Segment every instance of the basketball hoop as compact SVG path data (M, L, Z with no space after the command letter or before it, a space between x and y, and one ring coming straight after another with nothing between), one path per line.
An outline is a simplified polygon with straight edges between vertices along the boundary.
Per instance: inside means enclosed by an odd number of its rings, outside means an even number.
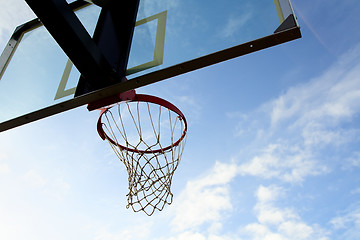
M160 211L163 209L165 204L172 204L173 196L170 189L173 175L180 161L186 140L187 126L186 120L182 112L172 104L165 100L154 96L139 94L135 94L135 91L131 91L109 100L118 102L107 107L100 109L101 111L97 125L97 129L100 136L103 140L107 140L118 158L124 163L128 173L129 187L129 192L127 196L128 203L127 208L131 207L136 212L143 211L149 216L153 214L156 209ZM88 108L93 108L98 106L90 104Z

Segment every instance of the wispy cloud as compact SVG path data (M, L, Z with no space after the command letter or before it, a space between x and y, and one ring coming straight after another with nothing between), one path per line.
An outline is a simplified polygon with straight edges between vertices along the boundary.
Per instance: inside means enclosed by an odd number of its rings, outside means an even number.
M343 168L346 169L351 169L355 167L360 167L360 153L359 151L355 151L357 152L352 153L352 155L347 158L344 162Z
M196 229L204 223L220 223L223 216L223 211L230 211L232 208L228 183L237 175L237 166L234 164L228 164L217 162L209 174L196 180L190 181L187 184L186 188L177 199L173 207L177 209L172 224L176 231L182 231L192 229Z
M290 239L294 240L307 239L319 239L324 240L328 239L328 233L316 225L310 225L303 221L298 214L293 208L280 207L275 203L285 196L283 188L275 185L269 186L264 186L260 185L255 194L257 201L254 210L257 218L257 222L251 223L241 228L240 235L246 237L246 239L274 239L281 240Z
M8 164L4 163L0 163L0 176L3 175L7 174L11 172L10 167L9 168Z
M149 224L134 225L136 226L128 227L128 228L121 231L116 231L116 233L112 232L105 228L98 229L93 240L119 240L119 239L123 240L144 239L148 239L149 234L151 230L151 223L147 223Z
M237 164L231 163L226 163L216 162L212 168L200 177L196 179L188 181L186 187L176 198L173 204L161 214L153 216L150 222L148 218L146 221L139 220L137 227L128 228L124 231L112 231L105 227L97 231L96 236L93 240L110 239L138 239L181 240L200 240L204 239L215 240L238 240L236 229L232 232L223 233L223 223L226 222L226 216L230 216L233 208L231 196L231 183L238 174ZM158 230L162 233L152 231L157 221L165 223Z
M252 15L252 13L253 12L249 11L242 14L243 15L233 16L229 17L226 24L222 30L220 34L223 38L227 38L232 37L235 33L239 32L239 28L240 29L247 24L247 22L251 19Z
M242 175L250 175L265 178L265 179L276 178L286 182L290 182L294 183L303 181L306 176L317 175L328 171L328 168L324 165L320 164L312 158L311 153L298 147L295 145L288 145L285 143L277 144L270 144L264 148L261 154L255 156L249 161L240 165L239 170Z
M256 176L268 179L275 178L288 182L302 182L307 177L327 173L332 170L325 152L341 147L348 146L359 140L359 129L353 124L360 111L360 44L339 58L337 62L328 69L321 75L305 83L292 87L276 98L265 103L252 113L239 117L239 130L237 135L239 138L252 136L253 141L250 147L248 145L246 156L241 155L237 158L241 161L240 172L244 175ZM345 153L345 158L352 159L353 165L357 163L356 156L349 150ZM236 114L227 114L232 117Z
M69 183L61 177L54 180L52 184L51 189L54 189L53 194L57 200L63 200L68 193L70 192L71 188L71 184Z
M29 170L23 177L23 178L26 182L27 183L32 186L37 187L43 187L47 184L47 180L36 171L34 170Z
M173 237L172 237L168 240L206 240L206 237L200 233L194 232L196 233L192 232L183 232L185 233L181 233L179 236Z
M335 230L341 237L342 235L341 239L359 239L360 237L360 204L358 203L353 206L351 206L338 216L332 219L331 220L330 222L334 228L334 232Z
M295 124L288 126L304 126L315 121L331 126L349 118L359 111L360 107L359 98L360 100L360 90L359 86L360 80L360 44L343 55L336 63L320 76L304 84L291 88L283 95L267 104L266 108L271 111L271 122L273 127L290 120Z
M142 11L144 11L145 15L150 16L154 14L156 14L165 10L171 10L177 8L181 2L182 1L176 0L162 0L160 1L144 1L143 5L140 5L145 7L143 9L141 8L139 12L140 13L140 17L142 17L141 15Z
M203 109L202 105L198 102L198 99L193 96L188 95L184 95L179 97L178 98L177 96L176 101L181 109L186 109L190 117L191 115L194 120L198 120L200 117L203 110Z
M12 33L18 25L22 24L36 17L32 10L28 6L25 1L19 0L7 1L1 0L0 3L1 6L0 11L0 52L7 41L8 41Z

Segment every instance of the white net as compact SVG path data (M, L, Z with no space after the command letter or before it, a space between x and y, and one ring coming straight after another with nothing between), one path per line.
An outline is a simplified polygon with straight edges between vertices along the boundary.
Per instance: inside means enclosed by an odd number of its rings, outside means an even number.
M127 196L128 203L127 207L131 207L136 212L143 211L149 216L153 214L156 209L161 211L166 203L171 205L173 197L170 188L174 172L177 168L182 155L186 139L186 122L184 118L170 109L154 103L134 101L136 102L121 102L112 107L105 110L101 117L101 125L107 139L120 161L124 163L128 173L129 187L129 192Z

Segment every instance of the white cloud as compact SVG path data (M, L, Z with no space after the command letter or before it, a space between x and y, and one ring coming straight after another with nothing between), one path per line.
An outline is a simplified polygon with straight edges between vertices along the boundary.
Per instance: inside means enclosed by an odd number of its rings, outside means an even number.
M232 207L230 195L230 187L229 185L237 174L237 166L232 163L223 163L217 162L206 174L199 178L188 182L186 187L175 200L173 204L167 208L160 214L155 214L150 218L142 219L140 216L135 227L123 227L127 230L119 231L115 231L109 227L104 227L96 231L94 240L141 239L178 240L189 240L193 239L200 240L235 240L239 239L234 232L222 234L226 213L231 214ZM155 224L158 222L162 223L162 225ZM173 228L168 228L168 224Z
M266 226L259 224L255 223L247 225L243 230L248 234L248 239L259 240L264 240L262 239L269 240L285 240L286 238L277 233L272 233Z
M28 6L25 1L19 0L6 1L2 0L0 3L1 6L0 11L0 45L1 51L6 42L8 41L12 33L18 25L22 24L36 17Z
M219 35L223 37L223 38L227 38L232 37L235 33L239 31L239 29L246 25L249 20L251 20L252 16L253 15L251 11L247 11L241 15L234 17L236 16L233 16L229 17L227 22L226 24Z
M24 174L23 178L26 182L32 186L37 187L42 187L46 185L47 181L47 180L40 175L37 171L33 170L29 170L26 174Z
M193 96L188 95L186 96L181 96L176 98L176 101L175 101L180 109L185 109L187 110L187 114L185 115L188 115L192 117L192 121L197 120L197 122L200 118L202 111L203 110L201 105L198 100L198 99Z
M344 164L343 168L346 169L350 169L354 167L360 167L360 153L359 151L355 151L357 152L352 153L352 155L347 158L344 162Z
M263 150L261 154L254 156L251 160L240 165L239 170L242 175L249 175L256 176L268 179L272 178L276 178L286 182L299 182L303 181L305 177L317 175L328 171L327 167L313 160L310 152L299 147L295 146L289 146L284 142L280 144L270 144Z
M128 228L122 231L116 232L109 231L108 229L104 228L99 229L95 234L94 240L123 240L144 239L148 239L149 234L151 229L151 223L147 223L149 224L144 224L136 225L132 227L128 227Z
M349 193L353 195L356 194L360 194L360 188L357 188L353 190Z
M4 163L0 163L0 175L4 175L10 173L11 171L9 166L7 165L9 164Z
M145 11L145 15L147 16L155 14L165 10L169 10L177 8L181 2L182 1L176 0L163 0L159 1L144 1L144 7L142 10L141 8L139 14L142 11Z
M330 129L325 126L323 126L318 123L312 123L308 124L303 128L302 135L304 139L304 146L317 146L321 147L325 146L330 145L337 147L347 143L351 142L351 140L356 139L360 131L356 129Z
M166 240L234 240L239 239L235 236L226 236L220 235L222 236L211 234L207 235L202 233L196 232L190 232L186 231L178 235L179 236L172 237Z
M339 235L342 235L342 239L359 239L360 237L360 207L359 202L358 204L350 207L342 214L339 216L334 218L329 222L333 225L335 232L336 230Z
M283 195L282 192L283 191L285 190L280 187L276 186L272 186L268 187L260 186L257 190L255 194L257 199L259 203L265 203L272 202L276 200L282 195Z
M288 209L281 210L273 207L274 202L279 199L280 196L284 194L281 192L285 190L276 186L272 186L268 187L260 186L257 191L256 195L258 202L255 207L255 209L258 213L257 217L260 223L263 224L275 225L284 222L285 219L296 218L296 217L292 211Z
M175 237L170 238L169 240L206 240L206 237L199 233L188 232L184 232Z
M253 141L244 154L239 157L241 174L255 176L267 179L275 178L287 182L298 183L303 181L309 176L314 176L328 173L334 166L331 161L338 159L344 160L344 155L332 156L330 162L325 153L344 146L349 146L358 141L360 129L353 125L360 111L360 44L346 53L332 66L321 75L305 83L293 87L275 99L267 102L251 113L246 116L241 115L239 119L241 128L237 137L242 138L252 137ZM353 167L358 165L358 157L350 151L345 153L345 159L350 159ZM235 114L228 114L229 117Z
M69 193L71 189L71 185L65 180L61 177L54 180L53 181L50 187L49 191L51 191L54 197L58 200L63 200L68 193Z
M181 231L189 229L195 229L205 223L214 223L221 222L223 217L223 213L232 209L229 187L228 185L232 179L237 175L237 166L234 164L228 164L217 162L211 171L205 176L196 180L189 181L185 189L176 200L174 207L176 209L175 216L172 222L172 224L176 231Z
M20 239L20 237L18 235L18 229L14 226L5 221L2 221L1 217L0 219L0 235L1 239L14 240Z
M280 199L285 196L283 188L274 185L266 187L260 185L255 194L257 201L254 209L258 222L248 224L240 229L240 235L246 237L246 239L251 239L287 240L316 239L321 239L325 240L328 239L328 233L316 225L310 225L303 221L295 210L291 208L278 207L276 203Z
M289 119L296 124L290 124L289 126L303 127L314 122L330 127L342 120L347 120L360 110L360 57L360 44L342 56L336 63L320 76L307 83L291 88L284 94L267 105L266 109L271 111L271 122L273 127Z

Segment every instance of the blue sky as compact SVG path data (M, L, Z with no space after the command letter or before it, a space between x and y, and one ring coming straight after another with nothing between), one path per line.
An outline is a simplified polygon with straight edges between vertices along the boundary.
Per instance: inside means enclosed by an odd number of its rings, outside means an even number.
M142 213L135 213L126 208L127 180L126 170L113 153L107 143L99 138L95 129L98 113L88 111L83 107L17 128L0 134L0 239L76 239L113 240L117 239L222 240L264 239L271 240L299 239L360 239L360 124L360 32L355 29L359 22L360 2L356 0L334 1L292 0L303 35L301 39L170 79L138 90L138 92L156 95L173 103L183 111L189 124L187 143L181 163L175 174L172 188L174 195L174 203L150 217ZM4 47L16 26L35 17L23 0L6 1L0 0L0 47Z

